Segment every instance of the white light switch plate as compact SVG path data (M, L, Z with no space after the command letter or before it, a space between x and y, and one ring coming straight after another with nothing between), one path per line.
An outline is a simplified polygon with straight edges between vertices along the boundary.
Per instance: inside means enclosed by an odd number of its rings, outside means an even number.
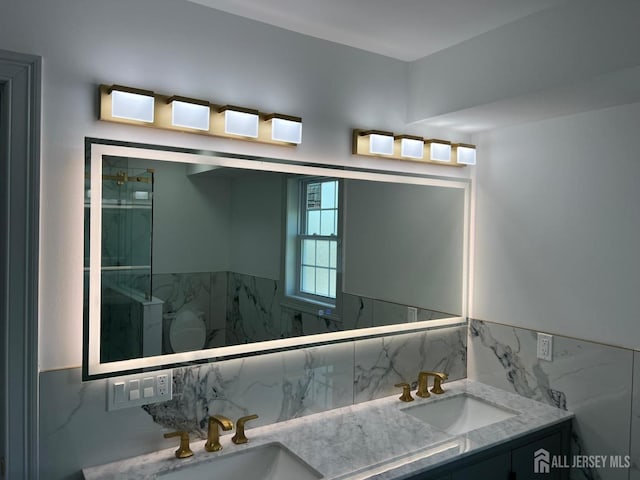
M553 355L553 336L548 334L538 333L537 350L537 358L548 361L552 361Z
M164 370L144 373L109 379L107 383L107 411L141 406L148 404L162 402L172 399L172 370Z

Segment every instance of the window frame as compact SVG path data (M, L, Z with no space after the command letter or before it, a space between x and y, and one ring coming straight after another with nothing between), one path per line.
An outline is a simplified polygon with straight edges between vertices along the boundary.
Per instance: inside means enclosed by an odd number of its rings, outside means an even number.
M296 239L295 266L295 296L301 299L313 302L315 304L325 305L335 309L337 306L339 294L341 293L341 245L343 193L343 184L342 179L335 177L306 177L298 180L298 225ZM315 294L303 291L302 287L303 241L309 239L336 241L336 278L335 282L336 292L334 297ZM307 201L308 185L315 183L324 183L329 181L336 181L338 192L336 198L337 204L335 208L337 216L336 223L336 235L307 234L307 214L308 210ZM334 269L327 266L328 271Z
M343 178L319 175L315 176L306 176L292 175L285 180L286 200L284 208L285 226L283 247L283 269L284 275L283 306L332 320L340 320L340 313L342 306L342 276L343 268L341 231L343 231L345 195L344 189L345 183ZM336 294L335 298L307 293L301 290L302 238L328 239L336 241L337 252L336 267ZM334 236L322 236L301 234L305 221L304 217L306 210L302 208L306 184L326 180L338 181L338 205L337 209L338 217L337 224L338 234Z

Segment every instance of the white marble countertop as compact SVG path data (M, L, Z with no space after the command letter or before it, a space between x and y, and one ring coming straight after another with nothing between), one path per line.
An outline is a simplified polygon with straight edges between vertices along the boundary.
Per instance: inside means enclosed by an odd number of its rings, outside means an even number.
M158 475L262 445L280 443L322 474L325 480L398 480L489 448L572 418L574 414L481 383L461 380L443 384L446 393L408 403L398 401L398 395L248 430L249 444L233 445L230 434L220 437L223 448L220 452L209 453L204 450L202 440L192 440L193 457L181 460L174 457L175 446L157 452L82 470L86 480L126 479L153 480ZM514 416L460 435L448 434L402 411L423 403L435 402L466 393L514 412Z

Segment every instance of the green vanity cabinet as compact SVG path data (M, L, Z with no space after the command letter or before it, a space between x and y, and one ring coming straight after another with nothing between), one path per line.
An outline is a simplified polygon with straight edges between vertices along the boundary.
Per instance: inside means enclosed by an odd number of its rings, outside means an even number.
M484 451L444 465L433 470L412 476L409 480L477 480L481 479L502 480L567 480L569 476L569 469L550 469L548 473L534 473L534 454L541 449L547 450L550 456L569 456L570 446L571 422L567 421L562 423L496 446Z

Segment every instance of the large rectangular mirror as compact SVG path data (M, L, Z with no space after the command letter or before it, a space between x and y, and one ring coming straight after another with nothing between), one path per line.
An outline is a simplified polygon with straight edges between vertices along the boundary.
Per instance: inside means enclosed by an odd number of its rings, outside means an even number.
M301 165L286 161L92 139L87 139L85 183L85 266L84 379L93 379L135 370L248 355L282 349L425 329L464 322L466 317L469 181L317 165Z

